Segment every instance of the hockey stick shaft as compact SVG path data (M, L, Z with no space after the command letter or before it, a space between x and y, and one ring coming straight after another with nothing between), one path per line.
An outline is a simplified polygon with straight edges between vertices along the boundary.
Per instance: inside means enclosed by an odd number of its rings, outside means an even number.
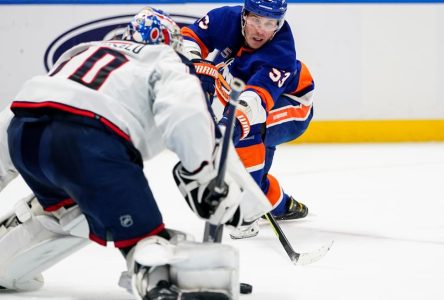
M243 90L245 85L241 79L234 78L230 86L231 88L228 113L225 117L227 118L226 127L222 142L220 155L218 173L215 180L215 184L213 192L214 196L213 199L219 199L218 195L222 195L225 191L224 181L226 170L226 162L228 154L229 146L231 142L234 129L235 113L236 108L239 96ZM211 224L207 221L205 225L204 238L204 242L220 242L222 239L223 225L215 225Z
M271 213L266 213L265 216L267 220L268 220L284 249L289 257L293 262L297 261L300 255L300 254L295 251L286 237L283 231L280 226L272 215Z
M243 90L245 85L240 79L236 78L232 81L231 87L230 100L228 105L230 106L227 118L227 124L223 139L220 158L219 162L219 166L218 173L216 179L216 187L221 189L224 185L224 181L226 169L226 161L228 154L229 145L231 142L233 134L235 121L235 111L237 106L238 100L240 94Z

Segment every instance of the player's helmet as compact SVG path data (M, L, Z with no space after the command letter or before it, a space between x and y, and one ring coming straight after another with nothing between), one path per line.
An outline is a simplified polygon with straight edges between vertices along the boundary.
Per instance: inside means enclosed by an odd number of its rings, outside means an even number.
M159 44L163 43L172 46L176 51L180 52L182 47L182 38L179 26L164 12L150 7L146 7L136 14L126 28L122 36L122 40L128 40L144 44Z
M244 9L248 11L256 14L262 16L275 19L280 19L284 18L287 8L287 4L286 0L245 0Z
M249 12L253 13L257 15L278 20L278 29L280 29L284 23L284 19L287 9L287 0L245 0L244 4L242 22L242 26L244 26L244 21L245 15Z

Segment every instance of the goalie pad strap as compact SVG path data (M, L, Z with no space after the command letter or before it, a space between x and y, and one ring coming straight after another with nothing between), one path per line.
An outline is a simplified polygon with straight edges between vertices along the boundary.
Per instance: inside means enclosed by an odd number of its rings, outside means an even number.
M9 215L0 225L0 285L8 289L23 291L35 290L40 288L43 284L43 279L40 274L42 272L89 243L89 240L84 238L70 235L70 233L65 231L64 227L61 223L55 216L43 213L43 210L35 198L31 197L19 202L16 206L15 212ZM79 218L73 218L74 223L65 221L66 228L77 228Z

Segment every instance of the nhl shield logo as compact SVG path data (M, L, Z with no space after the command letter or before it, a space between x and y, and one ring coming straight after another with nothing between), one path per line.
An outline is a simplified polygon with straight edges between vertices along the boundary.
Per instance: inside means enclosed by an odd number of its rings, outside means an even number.
M133 225L133 223L134 223L132 218L131 215L123 215L121 216L120 217L120 223L122 226L123 227L127 228Z

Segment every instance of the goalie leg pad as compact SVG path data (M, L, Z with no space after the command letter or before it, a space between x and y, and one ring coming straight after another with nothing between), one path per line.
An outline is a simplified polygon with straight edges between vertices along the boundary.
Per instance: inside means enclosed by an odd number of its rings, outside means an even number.
M176 247L176 254L180 257L187 257L187 259L172 264L170 272L171 281L181 289L191 291L196 290L225 292L231 296L231 299L239 299L239 258L237 250L233 247L229 245L217 243L196 243L186 242Z
M71 236L69 232L65 232L64 228L76 228L78 218L74 218L74 222L75 226L65 221L64 226L60 225L60 220L53 215L44 213L36 198L30 197L19 202L15 208L15 212L6 217L0 224L0 286L9 289L19 291L27 291L36 290L42 287L43 283L43 278L40 273L89 243L87 239L79 237ZM73 214L69 214L71 218Z
M132 290L137 299L142 299L162 281L169 282L178 288L184 293L196 292L198 293L213 292L227 295L231 299L239 299L239 259L237 250L231 246L218 243L201 243L189 241L170 242L158 236L153 236L140 241L135 248L132 257L128 256L134 271L132 277Z

